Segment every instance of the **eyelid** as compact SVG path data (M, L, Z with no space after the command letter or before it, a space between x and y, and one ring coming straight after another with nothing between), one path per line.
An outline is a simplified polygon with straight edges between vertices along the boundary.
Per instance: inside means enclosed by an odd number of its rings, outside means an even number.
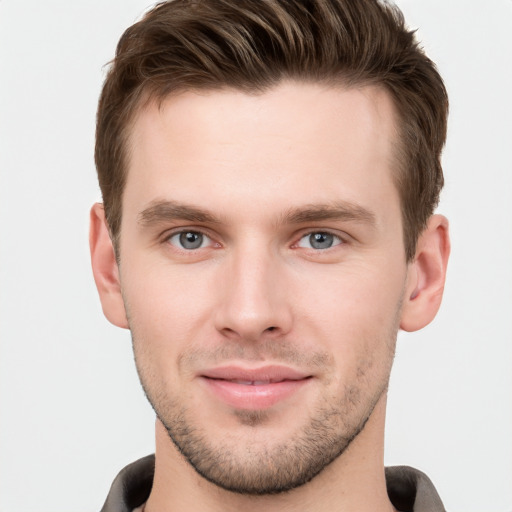
M213 246L220 247L223 245L218 240L218 235L212 234L211 230L202 226L181 225L164 231L159 237L161 243L169 243L170 238L178 234L189 232L199 233L208 238L212 242L206 247L202 247L201 250ZM321 228L313 228L303 229L293 237L294 241L291 246L293 248L297 248L301 239L315 233L324 233L329 234L339 239L341 242L331 247L322 251L327 251L341 245L349 243L354 239L345 232L341 232L338 230L319 227ZM188 250L173 246L175 249L190 253L195 250L193 249ZM314 250L318 253L318 248Z
M318 233L323 233L328 234L333 236L340 240L340 242L327 249L322 249L325 251L349 243L351 237L344 232L340 232L336 230L332 229L323 228L309 229L303 230L295 237L295 241L292 245L293 248L301 247L297 244L305 237ZM315 251L319 251L318 249L314 249Z
M183 226L178 226L174 228L166 230L161 236L161 243L167 243L176 249L188 253L202 249L205 249L209 247L216 246L220 247L220 243L216 241L215 236L207 229L203 227L193 226ZM205 247L201 247L197 249L186 249L170 244L170 238L183 233L196 233L200 234L209 239L211 243Z

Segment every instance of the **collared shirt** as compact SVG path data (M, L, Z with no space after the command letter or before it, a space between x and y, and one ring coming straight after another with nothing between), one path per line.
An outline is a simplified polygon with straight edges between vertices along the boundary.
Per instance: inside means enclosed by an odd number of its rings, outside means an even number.
M388 495L394 507L401 512L445 512L445 508L430 479L422 472L408 466L387 467L385 471ZM154 454L139 460L125 467L118 475L114 481L101 512L131 512L145 503L149 496L153 481L155 462Z

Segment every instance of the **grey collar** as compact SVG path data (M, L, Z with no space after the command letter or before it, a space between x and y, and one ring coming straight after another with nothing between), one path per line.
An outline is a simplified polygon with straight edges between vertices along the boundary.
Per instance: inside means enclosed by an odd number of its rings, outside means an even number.
M395 466L385 468L387 488L388 494L393 505L401 512L445 512L445 508L430 479L422 472L408 466ZM125 467L118 475L114 481L101 512L130 512L145 503L149 496L151 489L154 475L155 459L154 455L149 455Z

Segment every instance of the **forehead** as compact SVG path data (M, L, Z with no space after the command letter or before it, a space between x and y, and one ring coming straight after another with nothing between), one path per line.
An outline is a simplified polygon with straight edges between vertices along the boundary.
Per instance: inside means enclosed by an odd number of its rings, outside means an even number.
M340 198L353 202L360 202L362 189L388 189L393 182L394 148L397 137L394 106L387 92L372 86L346 89L291 82L282 84L262 94L248 94L230 89L201 92L188 91L168 97L161 103L149 103L134 120L128 142L130 151L125 199L142 203L167 197L194 203L199 201L218 207L230 197L259 198L270 205L282 204L283 198L289 203L304 201L308 196L310 202L329 202ZM367 201L376 200L368 194Z

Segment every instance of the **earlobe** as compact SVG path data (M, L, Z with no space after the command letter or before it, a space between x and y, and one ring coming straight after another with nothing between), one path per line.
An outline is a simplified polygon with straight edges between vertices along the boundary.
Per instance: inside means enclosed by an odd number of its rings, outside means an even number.
M103 311L107 319L113 324L119 327L128 328L128 324L121 292L121 287L119 277L119 271L102 204L96 202L91 209L90 216L90 228L89 239L91 256L91 260L94 278L101 302Z
M447 265L450 251L450 245L447 219L441 215L433 215L429 220L427 227L419 237L415 259L409 266L401 319L400 328L406 331L416 331L428 325L434 318L440 306L444 289Z

